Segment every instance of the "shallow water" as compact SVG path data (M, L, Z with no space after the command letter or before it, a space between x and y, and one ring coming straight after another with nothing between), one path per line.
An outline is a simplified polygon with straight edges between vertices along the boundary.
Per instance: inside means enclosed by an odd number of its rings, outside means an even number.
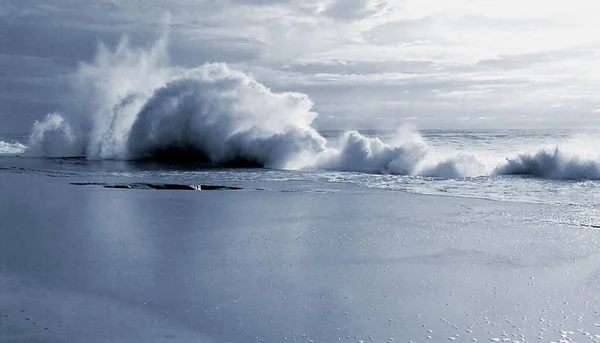
M591 208L558 204L532 204L410 194L347 183L307 180L302 173L263 170L177 171L110 163L94 167L83 161L43 160L48 166L22 159L23 167L0 171L0 337L4 341L85 342L335 342L519 341L600 341L600 269L600 230L589 225ZM238 186L243 189L186 190L145 187L105 188L113 183L153 184L167 180L171 183Z

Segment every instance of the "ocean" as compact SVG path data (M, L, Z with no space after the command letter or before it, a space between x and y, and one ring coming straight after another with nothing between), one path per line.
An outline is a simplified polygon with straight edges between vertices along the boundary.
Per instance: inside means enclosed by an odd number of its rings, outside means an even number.
M496 175L451 178L313 169L229 168L190 163L28 157L4 155L0 160L0 341L7 342L393 342L468 341L517 342L600 341L600 234L595 179L553 179L536 175ZM495 151L503 151L517 142L514 133L423 132L423 139L448 150L450 143L481 148L495 144ZM557 139L556 134L538 134L537 140Z
M294 190L297 184L306 184L301 187L327 188L328 184L337 183L411 193L476 198L504 201L563 204L587 208L592 212L600 203L600 155L595 147L600 143L600 132L596 130L502 130L458 131L446 130L402 131L369 130L353 133L364 139L377 141L390 151L378 152L368 145L349 147L348 132L330 130L318 133L334 148L346 144L335 151L349 156L338 157L337 163L325 163L320 167L309 163L301 169L265 168L261 166L229 168L223 164L198 161L192 153L189 160L154 161L150 158L139 161L129 161L80 156L66 158L55 156L49 159L42 156L27 155L26 148L30 138L26 135L0 135L0 153L3 171L19 170L36 172L61 173L72 176L73 182L84 180L102 180L117 183L153 182L194 184L199 183L213 183L234 186L280 190ZM403 151L390 153L391 149L399 147ZM360 150L353 157L351 149ZM393 145L396 141L402 141L397 147Z

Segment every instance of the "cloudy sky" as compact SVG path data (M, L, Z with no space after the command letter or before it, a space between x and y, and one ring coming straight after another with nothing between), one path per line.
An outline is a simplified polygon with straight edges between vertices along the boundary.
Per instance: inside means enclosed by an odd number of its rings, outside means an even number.
M0 132L26 132L33 121L60 107L69 97L64 76L74 71L79 61L92 61L99 40L113 47L125 33L135 45L149 46L168 28L171 63L189 68L208 62L226 62L233 68L245 71L275 91L298 91L310 95L320 116L315 124L320 128L394 128L404 123L412 123L422 128L458 128L587 127L600 125L600 20L600 2L595 0L339 0L86 0L0 0Z

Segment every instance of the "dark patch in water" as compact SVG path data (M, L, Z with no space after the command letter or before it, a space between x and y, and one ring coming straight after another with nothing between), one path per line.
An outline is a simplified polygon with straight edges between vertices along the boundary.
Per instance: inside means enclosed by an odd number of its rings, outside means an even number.
M243 190L239 187L226 186L218 185L195 185L191 184L151 183L137 183L117 184L113 184L85 182L83 183L75 182L70 185L87 186L103 186L104 188L119 189L134 189L157 190L193 190L197 191L202 190Z
M216 162L211 160L208 155L201 150L193 147L167 147L156 150L142 158L137 160L137 162L154 162L162 164L166 164L182 166L201 166L207 168L263 168L264 165L256 161L239 156L234 157L224 161Z
M101 186L106 185L102 183L84 182L72 182L71 185L84 186Z
M193 148L180 148L168 147L166 148L158 149L152 153L147 155L146 158L142 158L142 160L151 160L159 162L175 163L180 164L197 164L195 163L204 164L209 164L210 160L207 155L200 150Z

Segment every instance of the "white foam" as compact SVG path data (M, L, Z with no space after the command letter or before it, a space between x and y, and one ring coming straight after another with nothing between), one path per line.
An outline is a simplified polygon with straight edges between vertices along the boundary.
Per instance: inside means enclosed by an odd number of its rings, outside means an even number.
M78 155L80 154L75 145L75 137L70 124L66 122L60 114L56 113L49 113L43 121L35 121L32 132L29 139L29 145L26 151L27 155L39 155L51 157L60 157Z
M494 174L505 175L528 175L545 178L560 179L600 179L600 157L593 157L582 155L576 152L564 151L557 146L552 149L544 148L534 153L528 153L520 154L515 157L507 159L505 163L495 168Z
M18 142L12 142L0 141L0 155L16 155L24 153L26 149L26 146Z

